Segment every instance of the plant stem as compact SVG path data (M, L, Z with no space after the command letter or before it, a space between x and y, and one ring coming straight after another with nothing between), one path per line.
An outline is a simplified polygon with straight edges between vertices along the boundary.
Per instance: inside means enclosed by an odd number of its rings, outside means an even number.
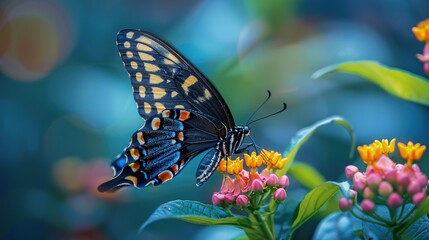
M267 238L267 239L274 240L275 238L272 231L270 226L268 226L268 221L265 221L264 217L259 213L253 213L253 214L255 218L258 222L259 226L263 229L262 230Z

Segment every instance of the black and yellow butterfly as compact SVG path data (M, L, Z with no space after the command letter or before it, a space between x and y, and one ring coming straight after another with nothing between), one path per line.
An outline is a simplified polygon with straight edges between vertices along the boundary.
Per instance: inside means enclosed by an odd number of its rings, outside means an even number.
M111 165L114 171L114 178L100 185L97 189L102 192L115 190L124 186L134 186L140 188L151 184L158 185L175 177L190 160L202 152L209 150L202 159L196 173L196 185L201 185L210 177L217 167L221 159L230 156L236 152L242 144L244 137L250 134L249 127L235 126L234 120L228 107L221 95L205 76L180 54L170 46L158 38L148 33L137 30L121 30L117 36L117 45L123 62L130 76L139 114L145 121L144 125L133 134L129 144Z

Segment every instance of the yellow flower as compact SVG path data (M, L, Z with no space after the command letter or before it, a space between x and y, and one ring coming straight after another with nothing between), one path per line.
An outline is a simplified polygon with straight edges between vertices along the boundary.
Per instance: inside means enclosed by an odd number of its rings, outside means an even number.
M373 144L376 145L381 148L381 153L386 155L391 153L394 152L395 148L396 139L394 137L390 142L386 139L382 139L381 143L379 140L375 140Z
M417 39L420 41L429 42L429 19L427 19L419 23L418 24L417 26L412 28L412 31Z
M371 145L367 145L359 146L357 149L364 163L368 165L372 165L381 157L382 153L382 149L381 144L369 144Z
M281 169L285 164L287 162L287 158L282 158L282 156L280 153L273 151L268 151L264 149L263 151L262 149L262 154L260 154L265 156L264 158L265 162L264 162L268 169L271 168L277 169Z
M256 152L252 152L251 155L245 154L244 155L244 159L246 163L246 166L252 169L254 169L261 166L263 162L263 159L261 155L257 155Z
M243 160L238 157L234 160L229 159L231 158L227 158L227 160L223 159L220 162L218 166L217 171L218 171L225 174L227 170L228 172L228 174L237 174L241 172L243 168Z
M404 143L400 142L397 144L400 152L401 157L406 160L407 160L407 165L411 167L412 161L419 160L422 156L426 148L426 146L418 143L414 144L410 140L406 146Z

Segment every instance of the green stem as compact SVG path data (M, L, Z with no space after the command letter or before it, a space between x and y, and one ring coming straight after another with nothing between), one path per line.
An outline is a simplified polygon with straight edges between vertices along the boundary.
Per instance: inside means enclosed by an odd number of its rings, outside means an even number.
M272 231L270 226L268 226L268 221L265 221L264 217L259 213L253 213L253 214L255 218L258 222L259 226L263 229L262 230L267 238L267 239L272 240L276 239L275 238Z

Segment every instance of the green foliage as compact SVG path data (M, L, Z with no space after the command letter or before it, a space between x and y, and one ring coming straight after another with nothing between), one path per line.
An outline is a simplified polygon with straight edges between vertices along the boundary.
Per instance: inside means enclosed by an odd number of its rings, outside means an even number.
M291 166L288 172L288 175L294 177L296 180L309 189L311 189L317 186L323 182L325 181L325 179L315 168L310 165L303 162L299 162L295 161Z
M359 61L357 62L347 62L326 67L315 72L312 77L316 79L334 73L340 72L347 73L359 76L376 84L392 95L407 100L429 106L429 80L427 79L404 70L388 67L373 61Z
M427 215L429 215L429 196L425 201L421 203L415 212L407 222L403 226L399 231L399 233L403 233L406 230L418 220L424 216Z
M356 220L353 216L348 213L340 212L336 212L323 219L318 226L312 239L319 240L355 240L359 239L355 232L355 228L356 224L361 224L361 222Z

